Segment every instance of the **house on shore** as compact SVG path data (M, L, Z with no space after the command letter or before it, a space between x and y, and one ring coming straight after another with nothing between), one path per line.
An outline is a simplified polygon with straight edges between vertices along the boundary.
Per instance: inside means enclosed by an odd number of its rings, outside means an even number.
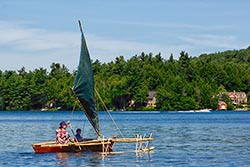
M147 102L146 107L151 107L155 108L156 106L156 92L154 91L149 91L147 95Z
M241 104L242 105L247 104L247 96L245 92L238 92L235 91L231 92L220 92L218 96L221 98L223 94L226 94L230 99L232 103L232 104L236 106ZM226 110L227 108L227 106L226 102L225 102L221 100L218 101L218 107L216 107L220 110Z
M219 101L218 104L217 109L220 110L227 110L227 106L226 102L222 101Z
M233 91L235 92L227 92L227 94L230 98L231 99L233 104L235 105L242 104L246 104L247 102L247 97L245 92L237 92Z
M129 107L142 107L155 108L156 106L156 92L154 91L149 91L147 94L146 100L143 102L139 102L139 103L134 100L133 99L129 100L128 105L129 103Z

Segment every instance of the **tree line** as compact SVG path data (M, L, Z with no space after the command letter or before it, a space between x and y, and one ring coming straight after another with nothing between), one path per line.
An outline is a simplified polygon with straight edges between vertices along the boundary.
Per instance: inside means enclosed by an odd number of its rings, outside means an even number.
M190 57L187 52L183 51L180 54L178 60L174 59L172 53L168 59L164 59L160 53L154 55L150 53L147 54L143 52L139 55L135 55L126 61L123 56L116 57L115 60L107 63L102 63L98 60L92 61L96 89L102 99L96 98L96 105L99 110L103 110L102 102L104 102L109 110L115 110L188 110L208 108L216 109L220 97L218 96L219 92L234 91L247 93L248 99L250 95L250 48L245 49L224 51L208 54L203 54L198 57ZM57 106L64 110L71 110L75 104L75 99L71 91L73 84L76 71L70 72L66 66L58 63L52 63L49 70L42 68L38 68L32 71L26 71L24 67L16 71L0 71L0 110L39 110L44 107L48 106L51 100L55 101ZM147 93L150 91L155 91L157 100L155 108L145 106L147 99ZM233 106L228 98L223 96L221 100L227 101L233 110ZM134 106L129 105L131 100L136 102ZM80 106L76 106L78 110Z

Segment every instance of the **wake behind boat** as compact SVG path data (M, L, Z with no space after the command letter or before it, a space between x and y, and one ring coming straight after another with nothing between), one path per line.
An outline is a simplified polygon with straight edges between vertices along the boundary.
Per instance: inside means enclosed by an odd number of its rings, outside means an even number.
M151 133L149 136L143 135L138 135L133 138L125 138L121 132L121 138L117 136L112 137L108 138L100 137L102 136L99 123L98 114L95 106L94 97L95 90L94 87L94 77L90 57L82 29L81 23L79 20L79 25L81 33L81 46L80 59L78 68L72 91L77 101L81 107L85 114L88 120L92 126L97 136L96 139L86 139L80 142L71 143L65 144L57 144L56 141L48 141L40 143L34 144L32 146L36 154L37 153L64 152L81 152L85 151L100 152L105 154L109 154L113 153L114 148L113 147L115 142L128 143L133 142L131 143L136 143L136 147L135 152L145 152L152 151L155 147L149 147L150 143L153 139ZM108 109L105 111L109 112Z

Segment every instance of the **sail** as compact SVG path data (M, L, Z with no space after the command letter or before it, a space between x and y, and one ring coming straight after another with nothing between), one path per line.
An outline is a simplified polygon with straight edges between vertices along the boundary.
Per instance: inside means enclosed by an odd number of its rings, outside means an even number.
M81 48L79 65L74 83L73 89L72 89L86 116L96 132L98 136L100 136L100 132L98 115L96 109L95 110L94 93L94 79L91 62L90 57L87 46L81 26L80 22L79 20L79 24L81 32Z

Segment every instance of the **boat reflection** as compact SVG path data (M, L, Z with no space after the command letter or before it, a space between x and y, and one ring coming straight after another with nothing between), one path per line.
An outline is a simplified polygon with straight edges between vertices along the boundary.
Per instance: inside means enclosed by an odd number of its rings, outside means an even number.
M87 166L99 166L102 161L104 160L102 155L98 153L86 152L71 153L63 152L58 152L60 153L56 153L56 157L57 161L56 166L69 166L72 162L73 161L76 165L77 166L82 166L80 165L85 164ZM106 158L105 160L107 160Z
M68 153L60 152L58 153L56 153L56 159L58 159L57 164L57 165L62 166L67 166L68 165L67 161L69 157Z

